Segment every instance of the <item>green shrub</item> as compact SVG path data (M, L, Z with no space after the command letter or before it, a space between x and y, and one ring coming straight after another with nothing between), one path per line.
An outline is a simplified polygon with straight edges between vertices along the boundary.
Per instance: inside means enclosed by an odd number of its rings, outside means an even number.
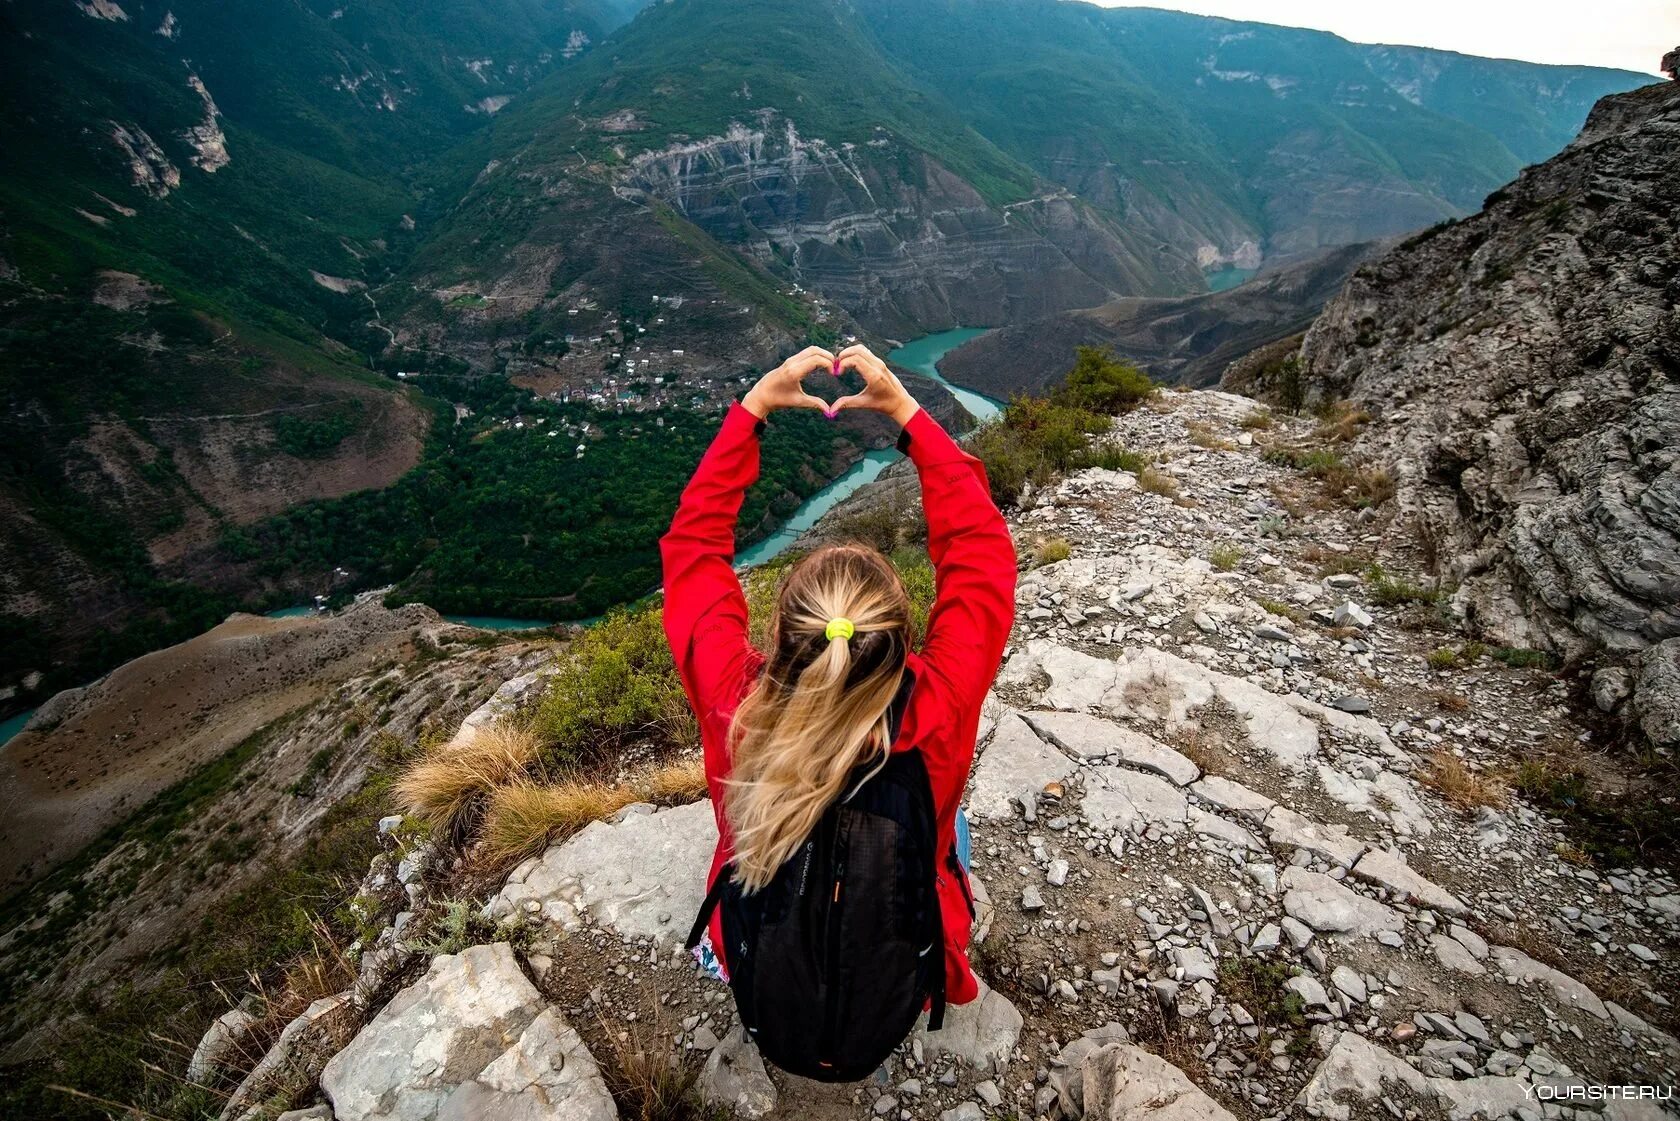
M1459 665L1459 656L1457 652L1447 647L1442 647L1434 650L1425 658L1431 668L1439 670L1451 669Z
M1150 458L1139 453L1130 451L1117 445L1105 443L1086 450L1076 458L1076 467L1080 469L1093 467L1116 471L1124 471L1136 474L1141 473L1151 462Z
M1156 391L1156 385L1147 375L1133 366L1120 360L1107 350L1089 346L1077 347L1076 363L1067 376L1063 388L1052 397L1057 403L1104 414L1112 414L1130 411Z
M1210 554L1210 564L1219 571L1230 571L1240 562L1244 555L1243 550L1239 547L1230 543L1223 543L1214 547Z
M1039 398L1019 397L1012 401L997 421L980 429L967 446L984 463L994 501L1003 506L1017 503L1025 484L1042 485L1057 475L1082 465L1090 436L1106 431L1113 423L1109 416Z
M1544 651L1524 648L1498 647L1488 651L1495 659L1513 668L1532 668L1551 669L1554 664L1553 656Z
M697 742L697 729L675 670L662 627L661 611L645 606L614 610L572 640L559 656L559 668L536 711L536 728L552 756L564 761L590 748L616 746L632 736L653 733L670 742L690 746Z
M1379 564L1372 564L1367 571L1366 577L1373 601L1386 605L1400 605L1410 603L1434 603L1439 597L1438 590L1390 574Z

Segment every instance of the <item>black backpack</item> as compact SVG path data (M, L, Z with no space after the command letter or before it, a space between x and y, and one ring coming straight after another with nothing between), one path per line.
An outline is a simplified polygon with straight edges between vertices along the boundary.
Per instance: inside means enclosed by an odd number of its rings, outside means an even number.
M743 1027L767 1060L790 1073L825 1082L857 1081L873 1073L911 1031L926 1002L931 1001L929 1030L942 1026L945 1001L945 968L941 912L936 894L937 826L930 781L919 750L895 751L872 777L865 770L849 793L827 809L810 836L762 890L747 895L733 880L733 864L721 867L687 939L691 949L699 942L714 908L721 907L724 957Z

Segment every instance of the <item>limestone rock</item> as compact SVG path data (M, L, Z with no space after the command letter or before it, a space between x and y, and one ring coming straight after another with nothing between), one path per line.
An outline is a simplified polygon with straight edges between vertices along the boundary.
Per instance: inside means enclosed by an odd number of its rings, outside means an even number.
M1039 793L1047 783L1065 778L1075 769L1073 760L1035 734L1018 713L1011 712L999 718L997 727L974 768L967 805L968 813L982 819L1007 820L1015 816L1014 801L1024 792Z
M1168 782L1154 776L1113 766L1095 768L1090 771L1081 808L1084 816L1093 828L1106 831L1126 831L1156 825L1171 829L1178 829L1188 819L1188 804L1184 794Z
M187 1081L195 1083L208 1083L223 1061L238 1048L251 1027L258 1021L256 1017L240 1008L234 1008L225 1013L212 1023L200 1040L189 1061L186 1073Z
M1588 986L1512 947L1492 946L1489 950L1489 961L1508 977L1522 983L1541 983L1551 988L1558 998L1570 1006L1582 1009L1601 1019L1609 1019L1610 1015L1603 1002Z
M1022 714L1037 732L1073 756L1083 759L1117 758L1130 766L1160 775L1181 786L1194 781L1200 774L1199 768L1181 753L1143 734L1088 714L1063 712L1033 712Z
M426 975L393 998L322 1071L320 1082L338 1121L424 1121L434 1117L457 1088L477 1077L514 1045L543 1009L543 999L525 976L507 943L494 943L435 958Z
M1672 375L1677 352L1670 278L1680 266L1673 215L1680 212L1680 84L1671 81L1600 99L1575 142L1493 194L1480 213L1401 244L1354 275L1307 332L1299 355L1315 396L1348 399L1378 415L1353 452L1393 472L1397 486L1394 533L1435 542L1445 580L1461 584L1454 603L1490 642L1573 653L1646 654L1631 703L1646 734L1659 743L1680 739L1679 649L1652 657L1649 652L1680 637L1680 387ZM1546 235L1535 237L1535 215L1548 214Z
M1429 1079L1398 1057L1352 1032L1341 1032L1328 1054L1295 1099L1295 1105L1311 1116L1327 1118L1331 1121L1348 1121L1353 1114L1350 1100L1373 1102L1397 1090L1406 1091L1415 1096L1429 1096Z
M1368 849L1351 868L1353 875L1415 899L1424 905L1451 915L1463 916L1468 908L1456 896L1423 877L1411 868L1396 854L1388 850Z
M1006 1063L1018 1039L1023 1020L1021 1014L1007 998L991 989L982 980L976 1000L963 1005L948 1005L942 1029L935 1032L927 1032L925 1015L916 1028L913 1039L919 1040L926 1054L936 1057L949 1055L976 1069L992 1071Z
M656 812L630 815L617 822L596 822L517 869L485 910L492 919L526 912L527 902L535 900L542 918L559 927L575 922L578 911L587 909L600 923L623 935L653 938L665 944L681 944L704 897L706 874L718 837L712 803L705 800Z
M1082 1064L1085 1121L1235 1121L1234 1116L1191 1082L1181 1070L1154 1054L1130 1043L1112 1043L1095 1050Z
M1358 860L1365 847L1364 843L1348 836L1346 826L1331 826L1311 821L1295 811L1281 805L1273 808L1266 816L1264 826L1273 843L1290 848L1305 849L1345 868L1350 867Z
M1405 919L1392 908L1357 893L1328 876L1291 866L1284 872L1281 883L1285 892L1283 903L1286 913L1319 933L1371 935L1384 931L1398 932L1405 928Z
M741 1026L737 1024L711 1052L696 1082L696 1088L705 1101L730 1109L735 1116L754 1121L767 1117L777 1108L778 1094L757 1048L747 1039Z
M1191 785L1190 789L1193 794L1215 806L1246 817L1258 824L1262 822L1275 804L1273 800L1232 779L1217 775L1207 775Z
M473 1078L459 1086L443 1103L437 1121L617 1121L617 1109L594 1059L580 1037L555 1008L540 1012L514 1043Z

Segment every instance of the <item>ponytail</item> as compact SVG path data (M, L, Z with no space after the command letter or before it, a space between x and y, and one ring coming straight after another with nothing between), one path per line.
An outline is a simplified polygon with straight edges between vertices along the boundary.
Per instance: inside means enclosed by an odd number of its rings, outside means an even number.
M856 546L834 546L813 553L795 567L780 595L771 624L771 650L762 677L739 706L730 729L729 745L733 762L725 798L725 814L733 835L735 880L750 892L761 889L807 838L825 809L843 794L860 764L884 765L890 748L889 709L901 682L911 634L909 600L893 568L874 550Z

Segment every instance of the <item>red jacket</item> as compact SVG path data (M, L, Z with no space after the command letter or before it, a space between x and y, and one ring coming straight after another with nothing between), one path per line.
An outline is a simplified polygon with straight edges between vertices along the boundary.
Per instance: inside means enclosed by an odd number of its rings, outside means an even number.
M999 665L1013 619L1016 555L1005 522L992 501L981 462L961 449L925 411L915 413L898 442L918 468L928 526L928 551L936 573L936 597L921 652L909 655L908 669L915 679L892 750L921 750L931 780L942 854L953 846L955 819L973 759L980 709ZM760 420L735 403L683 494L670 530L661 540L664 581L664 625L687 696L698 718L708 783L720 837L706 881L710 884L732 853L730 830L723 811L723 784L731 769L726 733L737 706L753 683L764 658L748 640L748 606L732 566L736 520L745 490L758 478ZM965 884L958 885L942 860L937 885L944 925L948 1001L959 1004L974 1000L978 990L966 954L971 922ZM724 942L714 913L710 940L719 957Z

